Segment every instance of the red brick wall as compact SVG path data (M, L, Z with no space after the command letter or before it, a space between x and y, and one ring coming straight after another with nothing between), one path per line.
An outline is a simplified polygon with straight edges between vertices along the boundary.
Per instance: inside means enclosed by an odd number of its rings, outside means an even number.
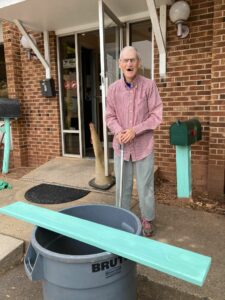
M19 33L13 26L8 23L4 22L3 25L4 47L5 52L6 70L7 74L8 94L9 98L17 99L20 101L21 109L23 105L22 100L24 95L22 85L22 66L20 56ZM13 156L13 162L15 166L27 165L27 148L25 131L23 130L24 124L23 126L24 121L21 117L18 121L12 121L13 141L13 149L14 147Z
M40 87L40 80L45 79L45 70L40 61L37 59L28 60L27 54L20 44L21 35L15 26L11 24L5 23L3 27L5 52L7 72L8 89L10 98L15 98L19 99L21 107L21 117L17 121L13 121L13 158L15 167L20 166L38 166L44 163L54 157L61 155L60 129L59 106L59 102L58 97L50 98L42 97ZM56 49L56 40L55 36L52 32L49 37L50 43L50 50L51 68L52 76L57 84ZM32 33L36 39L38 47L42 54L44 53L43 38L42 33Z
M163 175L169 179L175 181L175 171L176 167L175 162L175 147L169 144L169 128L171 124L177 120L186 120L194 117L198 118L202 125L203 131L203 137L201 141L191 146L192 160L192 168L193 184L203 188L206 186L208 161L209 141L210 101L211 103L211 77L212 55L213 33L213 1L203 0L190 2L191 10L191 14L187 24L189 26L190 32L187 38L182 39L176 36L176 27L168 18L167 31L167 75L164 80L160 80L158 75L158 67L157 69L156 78L160 92L164 105L164 121L156 135L156 160Z
M181 39L176 36L176 27L168 18L167 45L167 77L163 80L160 79L158 73L158 64L156 64L156 79L164 104L164 121L162 125L156 133L156 162L159 166L162 174L169 179L175 181L176 177L175 170L175 147L169 144L169 128L172 123L178 119L183 120L196 117L200 120L203 130L203 140L191 146L192 160L192 172L193 186L199 188L208 190L211 196L217 199L224 198L225 174L225 105L225 61L224 57L225 49L225 0L219 0L215 1L207 0L194 1L190 1L191 13L190 17L187 23L190 29L190 33L187 38Z
M225 0L214 1L214 11L213 34L212 64L212 77L211 92L210 115L210 130L209 153L208 180L208 190L211 195L216 195L217 201L221 196L222 200L225 192L224 185L225 187Z

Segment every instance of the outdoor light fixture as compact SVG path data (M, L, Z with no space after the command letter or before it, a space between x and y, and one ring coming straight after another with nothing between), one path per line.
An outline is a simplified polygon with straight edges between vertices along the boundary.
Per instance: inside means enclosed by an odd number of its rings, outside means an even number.
M189 33L189 29L187 25L184 25L184 22L189 18L190 12L190 8L189 4L185 1L176 1L171 7L169 13L170 20L177 25L177 35L178 37L183 38L187 37Z
M33 52L30 44L28 40L25 36L22 36L21 40L20 41L21 45L24 47L27 52L28 56L28 59L31 60L33 56L34 57L36 58L36 54L34 53ZM29 34L31 35L29 35L33 42L36 44L36 40L33 35Z

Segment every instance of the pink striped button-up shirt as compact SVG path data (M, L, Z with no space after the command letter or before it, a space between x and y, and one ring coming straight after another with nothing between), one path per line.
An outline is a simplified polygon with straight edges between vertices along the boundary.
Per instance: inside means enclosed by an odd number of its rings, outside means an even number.
M131 88L127 86L127 85L123 78L113 83L108 90L106 110L106 123L110 131L114 134L113 144L113 148L118 157L120 154L119 145L115 137L116 134L128 128L133 128L135 132L135 138L124 146L124 160L130 160L134 161L141 160L153 152L154 142L153 132L162 121L162 102L155 82L142 76L138 75L133 83Z

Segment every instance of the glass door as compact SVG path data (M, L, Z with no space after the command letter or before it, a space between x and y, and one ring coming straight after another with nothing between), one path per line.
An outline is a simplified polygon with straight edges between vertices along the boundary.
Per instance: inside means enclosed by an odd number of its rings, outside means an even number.
M100 48L100 61L101 71L100 75L101 79L101 99L102 121L103 135L104 149L104 153L105 175L108 176L109 174L109 150L112 146L112 136L108 132L105 121L105 115L106 103L107 89L109 85L119 78L120 74L118 66L119 52L123 45L122 44L123 29L124 25L113 13L105 4L102 0L99 0L99 26Z
M76 44L76 35L71 35L69 36L59 37L59 51L60 73L60 85L61 87L60 91L61 95L61 111L62 141L63 155L72 156L81 156L81 139L80 120L79 115L80 115L78 91L78 78L77 65Z
M6 73L5 53L4 48L4 44L0 43L0 97L7 98L8 98L7 78ZM1 32L0 30L0 34L1 36Z

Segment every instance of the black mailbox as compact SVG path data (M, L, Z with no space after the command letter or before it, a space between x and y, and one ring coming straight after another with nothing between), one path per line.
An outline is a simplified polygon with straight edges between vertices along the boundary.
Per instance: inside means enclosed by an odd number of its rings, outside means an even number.
M170 144L173 145L187 146L192 144L202 139L202 131L201 124L198 119L189 119L191 120L183 121L184 122L179 121L179 120L171 125L170 130Z
M56 95L54 81L51 77L50 79L41 80L40 83L42 96L47 97L55 97Z
M0 118L18 118L20 114L20 105L18 101L18 100L6 98L0 98Z

